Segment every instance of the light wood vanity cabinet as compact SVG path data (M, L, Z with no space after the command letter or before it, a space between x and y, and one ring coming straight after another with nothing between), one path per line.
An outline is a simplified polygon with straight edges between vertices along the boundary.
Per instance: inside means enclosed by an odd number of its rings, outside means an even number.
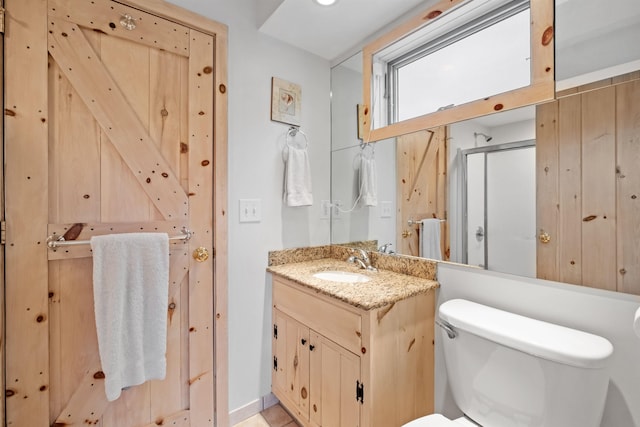
M274 274L273 279L273 355L272 390L286 409L294 415L303 426L346 427L398 427L415 418L433 412L433 377L434 291L430 291L378 308L366 310L320 293Z

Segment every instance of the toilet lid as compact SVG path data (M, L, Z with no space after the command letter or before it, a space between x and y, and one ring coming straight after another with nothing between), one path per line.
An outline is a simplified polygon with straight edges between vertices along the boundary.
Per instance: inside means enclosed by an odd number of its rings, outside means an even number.
M402 427L452 427L461 426L453 421L452 421L440 414L434 414L416 419L408 423L403 425Z

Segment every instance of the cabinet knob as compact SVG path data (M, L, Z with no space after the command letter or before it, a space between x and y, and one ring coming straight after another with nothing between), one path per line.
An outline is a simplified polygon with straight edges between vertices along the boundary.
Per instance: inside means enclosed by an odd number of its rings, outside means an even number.
M303 338L301 340L301 344L304 346L306 344L307 340Z
M315 347L314 345L310 345L309 348L310 351L312 351L316 348Z

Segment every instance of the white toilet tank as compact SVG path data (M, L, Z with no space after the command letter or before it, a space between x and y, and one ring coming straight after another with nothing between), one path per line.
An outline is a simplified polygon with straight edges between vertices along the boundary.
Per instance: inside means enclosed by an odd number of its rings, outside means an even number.
M613 345L603 337L518 315L465 300L455 299L443 303L439 309L439 323L443 331L443 344L448 380L456 403L466 416L485 427L600 427L609 379L605 364L613 352Z

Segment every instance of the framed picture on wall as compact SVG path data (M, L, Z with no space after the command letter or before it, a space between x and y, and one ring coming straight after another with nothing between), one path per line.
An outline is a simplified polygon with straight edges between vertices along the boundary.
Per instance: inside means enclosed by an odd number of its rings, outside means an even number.
M272 91L271 114L271 120L297 126L301 126L301 86L272 76Z

